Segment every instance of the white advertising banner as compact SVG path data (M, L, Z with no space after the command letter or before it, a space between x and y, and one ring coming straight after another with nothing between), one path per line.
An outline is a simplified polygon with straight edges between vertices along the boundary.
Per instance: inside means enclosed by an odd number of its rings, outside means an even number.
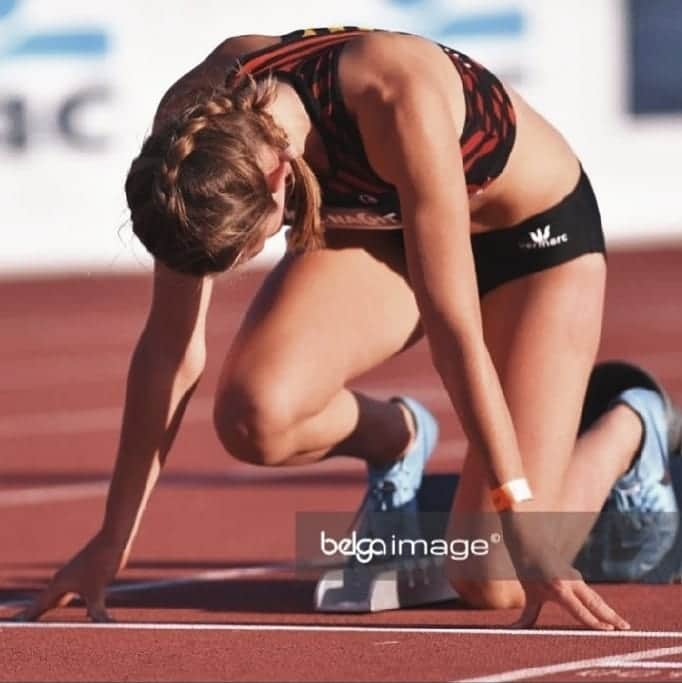
M0 274L34 272L43 270L149 268L143 248L134 241L128 220L122 184L129 164L149 130L156 104L168 86L228 36L249 33L281 34L300 27L348 24L403 30L423 34L469 53L511 83L566 134L590 172L601 203L609 242L657 239L682 239L682 204L679 200L680 173L678 157L682 149L682 117L630 117L625 100L628 53L626 48L624 3L620 0L424 0L346 0L341 4L309 0L231 2L227 0L147 0L142 3L88 2L84 0L0 0L0 176L2 183ZM271 259L282 247L275 239L266 256Z

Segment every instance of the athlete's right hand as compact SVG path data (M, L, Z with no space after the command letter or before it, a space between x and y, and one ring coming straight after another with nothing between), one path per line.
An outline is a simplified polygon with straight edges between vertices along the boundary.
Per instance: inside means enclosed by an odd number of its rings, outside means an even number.
M54 608L65 606L77 596L81 597L85 604L88 616L93 622L113 622L105 607L105 593L107 585L113 580L123 563L123 549L100 534L96 534L68 563L57 572L43 592L26 608L12 617L12 620L24 622L37 620L46 612Z

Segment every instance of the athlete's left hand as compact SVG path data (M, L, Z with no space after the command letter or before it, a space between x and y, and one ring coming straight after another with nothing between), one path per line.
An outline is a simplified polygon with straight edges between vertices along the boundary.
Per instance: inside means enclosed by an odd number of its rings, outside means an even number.
M535 625L543 605L547 602L556 602L574 617L578 621L589 628L597 630L627 630L631 626L605 602L598 593L588 586L576 570L569 569L575 575L570 578L550 578L546 580L531 580L521 581L526 595L526 604L520 617L511 627L520 629L529 628Z
M518 579L524 588L526 599L524 610L514 626L518 628L529 628L535 624L543 605L547 602L555 602L586 627L598 630L625 630L630 628L629 624L608 605L599 594L587 585L578 571L572 567L550 540L551 536L541 517L536 514L514 512L510 510L501 514L505 530L505 542L511 556Z

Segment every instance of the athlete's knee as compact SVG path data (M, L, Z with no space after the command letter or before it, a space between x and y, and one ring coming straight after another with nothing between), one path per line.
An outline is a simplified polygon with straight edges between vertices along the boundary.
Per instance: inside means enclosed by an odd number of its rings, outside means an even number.
M265 466L274 466L282 464L291 456L290 447L290 435L296 421L292 408L292 400L285 387L273 381L273 384L261 385L228 384L219 391L215 399L213 418L216 431L223 445L232 456L242 461Z
M451 585L461 599L471 607L478 609L510 609L523 607L525 603L525 595L519 583L515 581L487 580L474 581L469 579L451 578Z

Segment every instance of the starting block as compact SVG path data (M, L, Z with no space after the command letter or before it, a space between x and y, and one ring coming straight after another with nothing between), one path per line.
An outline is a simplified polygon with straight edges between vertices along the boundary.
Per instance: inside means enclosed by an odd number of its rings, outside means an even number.
M415 559L378 564L360 564L329 570L318 581L315 591L315 610L322 612L374 612L412 607L458 599L446 576L444 558L422 557ZM429 475L424 477L418 496L418 505L422 535L426 539L441 537L445 534L447 519L458 480L457 475Z
M361 564L328 570L318 581L315 592L315 610L322 612L373 612L411 607L458 599L447 578L443 558L424 557L407 561L381 565ZM423 539L445 538L448 515L459 479L458 475L426 475L418 495L419 524ZM682 527L681 523L674 544L659 565L637 581L644 583L682 583ZM672 482L675 489L679 507L682 511L682 458L672 458L670 464ZM574 565L586 576L590 576L588 568L580 564L580 553ZM594 581L606 580L596 577Z
M453 600L457 597L446 576L443 566L432 561L418 562L411 566L402 565L387 569L360 567L328 571L318 582L315 592L315 609L321 612L374 612L397 609Z

